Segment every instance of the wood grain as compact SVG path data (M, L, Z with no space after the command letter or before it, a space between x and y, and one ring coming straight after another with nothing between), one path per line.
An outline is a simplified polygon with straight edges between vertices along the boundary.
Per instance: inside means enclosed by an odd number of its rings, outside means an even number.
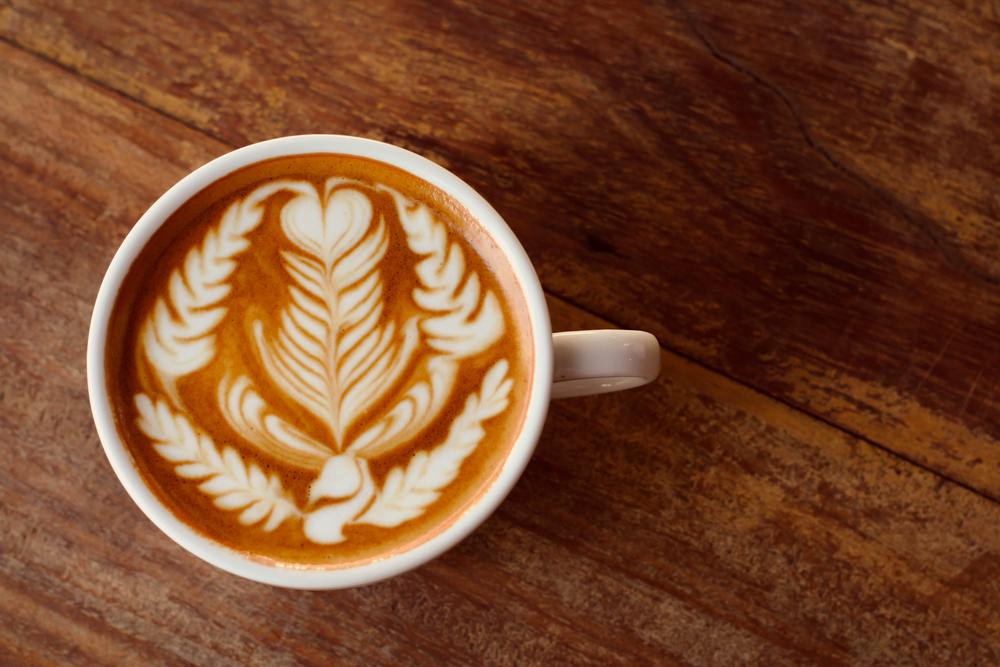
M993 135L991 15L958 7L791 4L561 4L375 2L326 9L310 3L221 5L210 13L184 3L107 6L46 2L0 4L0 455L0 665L576 665L777 666L990 665L1000 661L1000 517L995 390L997 293L991 261L995 218L986 195L998 180L983 145ZM161 192L196 165L250 140L306 131L346 132L388 139L441 161L483 192L509 221L538 265L557 330L629 325L654 331L665 346L662 378L644 390L554 403L537 454L511 496L480 530L442 558L410 574L368 588L335 592L287 591L244 582L195 560L157 531L132 503L107 464L90 419L85 382L85 343L90 311L104 268L132 223Z
M0 14L0 37L234 146L287 133L324 132L360 134L411 147L456 171L495 204L523 240L550 292L624 327L649 329L669 348L995 498L1000 498L1000 429L996 418L1000 349L991 342L1000 311L996 268L997 167L987 147L998 131L996 21L989 9L906 2L879 7L852 3L651 3L400 2L389 0L342 3L330 11L318 4L217 4L207 13L196 4L139 2L124 11L100 2L12 1Z

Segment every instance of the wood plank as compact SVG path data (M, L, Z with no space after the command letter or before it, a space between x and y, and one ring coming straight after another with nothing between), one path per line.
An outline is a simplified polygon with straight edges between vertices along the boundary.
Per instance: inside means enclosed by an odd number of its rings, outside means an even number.
M1000 498L999 346L993 343L1000 310L996 233L998 168L986 146L999 130L995 20L986 5L936 6L915 0L876 7L858 2L767 2L657 6L633 1L576 3L349 2L330 11L320 5L216 4L210 13L195 3L138 1L125 12L101 1L11 1L0 14L0 36L235 146L287 133L322 132L361 134L413 148L455 170L491 200L522 238L548 291L624 327L649 329L670 349L821 417L994 498Z
M1000 239L998 228L1000 167L987 148L1000 130L1000 116L996 112L1000 58L997 8L989 3L940 4L917 1L804 6L772 0L742 5L737 18L725 3L684 4L693 30L721 63L783 100L809 150L869 193L897 229L928 249L919 255L887 238L888 225L870 218L843 225L843 231L868 238L849 253L856 265L844 273L861 275L867 295L845 294L850 311L828 321L831 330L822 341L836 346L796 367L789 365L772 374L771 381L790 383L789 397L842 424L997 495L997 353L996 338ZM855 372L839 373L844 363Z
M105 460L90 422L84 378L84 343L90 308L103 268L126 230L160 187L224 146L197 132L3 43L0 89L16 93L0 97L0 208L0 296L0 517L0 655L24 665L89 664L344 665L785 665L996 664L1000 650L1000 505L693 362L667 352L661 380L645 390L554 403L536 458L506 503L477 533L440 559L411 574L363 589L335 592L287 591L244 582L196 561L157 532L130 501ZM556 327L571 329L610 325L555 297L549 302Z

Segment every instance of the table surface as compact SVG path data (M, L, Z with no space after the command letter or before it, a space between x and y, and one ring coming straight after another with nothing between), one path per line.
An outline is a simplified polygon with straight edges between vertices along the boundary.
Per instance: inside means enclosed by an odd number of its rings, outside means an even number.
M0 478L0 665L629 665L724 666L992 665L1000 660L1000 163L1000 6L994 1L853 0L653 1L404 0L239 2L1 0L0 5ZM85 378L85 338L100 279L119 243L147 206L184 174L218 155L254 141L300 133L353 133L409 148L451 169L491 201L521 239L547 292L555 330L613 327L650 330L662 345L662 376L644 389L553 403L536 455L508 500L476 533L435 562L391 581L348 591L301 592L248 583L197 561L152 527L118 483L102 451L90 416Z

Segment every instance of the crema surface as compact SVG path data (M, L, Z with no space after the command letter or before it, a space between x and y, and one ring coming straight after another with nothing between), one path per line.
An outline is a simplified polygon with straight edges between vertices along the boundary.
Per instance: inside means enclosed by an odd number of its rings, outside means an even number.
M133 265L115 304L107 353L109 388L118 428L147 484L177 517L206 536L261 561L330 568L380 557L423 542L454 520L492 482L520 428L528 397L532 360L531 335L521 292L505 259L475 219L446 193L395 167L362 158L319 154L274 159L249 166L207 187L178 210L156 234Z

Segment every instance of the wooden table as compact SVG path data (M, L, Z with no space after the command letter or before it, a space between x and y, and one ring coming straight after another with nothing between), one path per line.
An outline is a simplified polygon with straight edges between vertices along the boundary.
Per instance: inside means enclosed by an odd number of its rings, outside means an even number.
M2 0L0 6L0 634L1 665L590 665L765 666L996 665L1000 659L1000 11L995 1L849 0L666 1L370 0L349 3ZM304 593L249 583L197 561L152 527L118 483L95 435L85 383L85 343L93 300L110 257L140 214L184 173L235 147L271 137L312 132L354 134L389 141L441 162L481 192L505 216L536 264L558 330L614 326L650 330L662 344L663 372L656 384L626 393L553 403L537 454L510 498L480 530L441 559L397 579L358 590Z

